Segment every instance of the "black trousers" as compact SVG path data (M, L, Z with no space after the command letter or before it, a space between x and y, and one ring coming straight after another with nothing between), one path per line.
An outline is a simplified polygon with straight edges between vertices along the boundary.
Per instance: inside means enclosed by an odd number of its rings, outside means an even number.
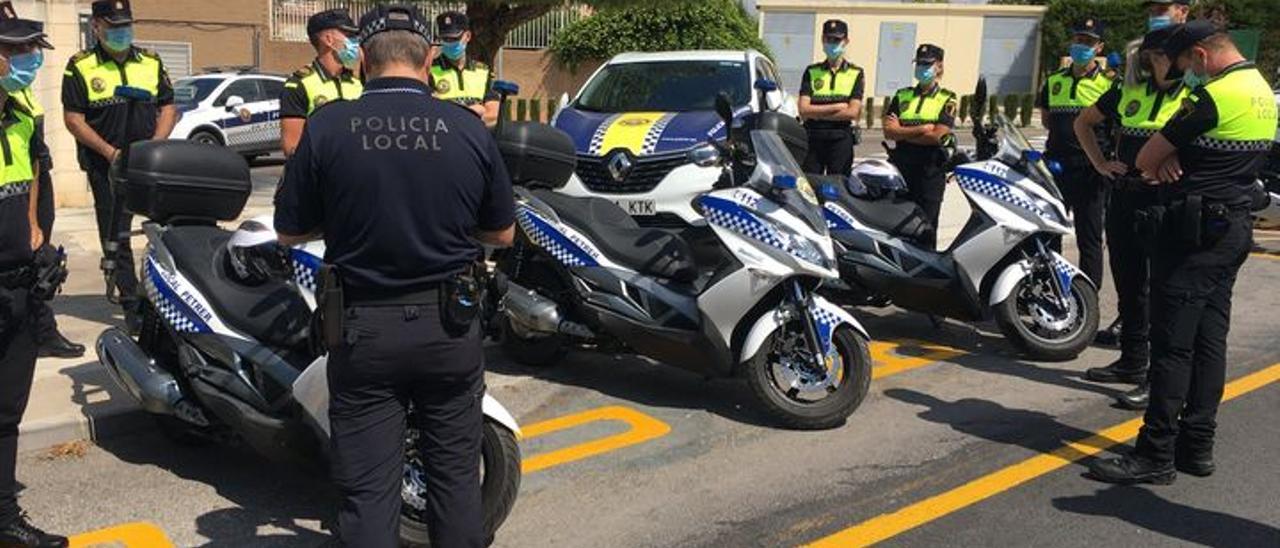
M807 155L803 160L802 168L806 173L822 175L838 175L847 176L851 171L854 155L854 144L853 129L839 130L829 129L809 130L808 135L809 149Z
M1122 326L1120 337L1121 357L1126 363L1135 368L1146 368L1150 360L1150 329L1149 300L1150 284L1149 243L1137 232L1136 221L1137 212L1156 204L1156 193L1151 190L1117 190L1112 190L1108 203L1105 221L1107 247L1112 275L1118 297L1118 311Z
M1175 444L1179 441L1196 450L1211 450L1216 426L1216 413L1223 394L1226 364L1226 341L1229 330L1232 294L1237 274L1252 247L1251 219L1242 213L1232 220L1225 234L1215 244L1192 250L1174 235L1164 234L1152 255L1151 341L1152 360L1148 378L1150 382L1150 400L1136 446L1139 454L1159 462L1171 462L1174 458Z
M19 425L26 408L33 380L37 354L37 345L27 304L29 291L0 289L0 526L7 525L17 518L20 512L17 502L16 462Z
M1079 253L1079 266L1086 276L1097 285L1100 292L1103 285L1103 252L1104 212L1107 196L1103 178L1086 163L1064 163L1064 171L1060 179L1060 185L1065 204L1073 214L1076 239Z
M946 187L945 155L939 150L934 153L907 154L903 153L895 154L892 161L902 174L908 188L908 197L915 203L920 206L933 229L921 242L931 249L936 249L937 230Z
M53 189L48 164L42 162L42 168L38 183L39 187L39 192L37 208L37 221L43 233L46 242L52 242L53 227L55 216ZM52 340L59 333L54 313L48 301L32 302L35 321L35 333L38 341L42 343Z
M479 468L482 438L483 356L478 323L465 336L451 336L442 329L437 304L414 306L351 307L346 313L345 343L330 353L329 363L332 475L344 499L339 512L339 535L344 544L353 548L398 548L398 525L402 508L401 500L407 410L412 403L414 424L420 429L420 447L427 488L426 518L432 547L481 547L484 541Z
M122 303L129 303L138 300L138 286L137 271L129 238L114 234L109 234L110 230L113 197L108 176L108 166L96 166L87 171L89 181L94 200L94 205L99 236L105 254L107 241L114 238L119 244L115 277L116 287ZM121 207L117 215L117 226L121 234L131 230L133 215Z

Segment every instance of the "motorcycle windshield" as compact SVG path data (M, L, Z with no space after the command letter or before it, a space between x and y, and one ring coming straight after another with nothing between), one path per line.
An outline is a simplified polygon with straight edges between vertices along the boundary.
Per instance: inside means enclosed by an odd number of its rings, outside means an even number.
M1035 150L1020 130L1002 113L996 116L996 123L1001 136L1000 153L997 158L1010 166L1026 165L1029 172L1028 179L1041 186L1060 201L1062 197L1053 176L1042 159L1034 162L1029 160L1026 153Z
M826 234L826 225L816 193L800 167L776 132L765 130L753 130L750 135L757 165L748 185L765 196L780 192L785 199L779 200L781 207L800 218L812 229L821 234ZM774 177L780 175L790 175L796 179L795 189L774 188Z

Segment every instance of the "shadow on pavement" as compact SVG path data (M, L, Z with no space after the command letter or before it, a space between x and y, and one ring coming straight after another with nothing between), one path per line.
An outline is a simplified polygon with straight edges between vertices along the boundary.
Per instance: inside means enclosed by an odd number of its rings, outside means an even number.
M1266 524L1220 512L1192 507L1167 500L1145 488L1128 486L1112 486L1088 496L1056 498L1052 503L1057 510L1085 515L1113 517L1150 531L1188 543L1210 546L1280 546L1280 529Z
M70 316L90 322L124 327L124 321L120 306L109 303L101 293L91 294L59 295L51 302L55 314ZM94 341L75 341L90 347Z

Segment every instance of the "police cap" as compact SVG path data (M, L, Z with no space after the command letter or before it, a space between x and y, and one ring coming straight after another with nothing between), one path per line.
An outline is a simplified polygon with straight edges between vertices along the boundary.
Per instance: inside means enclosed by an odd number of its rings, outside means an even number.
M91 14L93 18L100 18L112 25L123 25L133 23L133 19L130 0L95 0L91 6Z
M0 43L7 44L25 44L34 42L42 48L47 49L55 49L48 41L43 29L43 23L36 21L18 18L11 1L0 1Z
M336 8L319 12L313 15L308 19L307 26L307 36L312 37L325 30L332 29L337 29L347 33L355 34L359 30L350 16L348 10L344 8Z
M469 20L465 14L457 11L447 11L438 15L436 19L436 32L439 38L443 40L455 40L461 37L466 31L470 30Z
M843 40L848 36L848 26L846 22L836 19L832 19L824 22L822 36L825 38L829 37Z
M945 53L943 49L935 45L926 43L919 46L915 52L914 62L919 64L928 63L930 64L943 61Z
M1195 20L1185 24L1171 27L1172 32L1163 45L1164 53L1171 59L1175 59L1182 53L1196 44L1218 34L1225 32L1222 28L1207 20Z
M1169 26L1148 32L1143 38L1138 51L1143 51L1158 50L1163 53L1162 49L1170 36L1179 28L1175 26Z
M364 41L381 32L395 30L404 30L417 33L430 43L431 39L431 29L429 23L415 6L403 4L381 4L362 15L359 26L361 40Z
M1099 40L1103 39L1103 34L1105 26L1102 21L1094 17L1086 17L1073 24L1071 28L1073 35L1078 35L1089 36Z

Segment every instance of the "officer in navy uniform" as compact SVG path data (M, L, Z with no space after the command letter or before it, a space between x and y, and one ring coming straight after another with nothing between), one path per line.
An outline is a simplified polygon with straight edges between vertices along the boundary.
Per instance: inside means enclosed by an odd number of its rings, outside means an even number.
M1277 110L1270 85L1252 62L1248 62L1224 30L1207 21L1194 21L1178 27L1166 41L1163 49L1192 91L1177 114L1140 150L1136 164L1146 178L1163 187L1161 204L1148 209L1141 224L1154 244L1151 259L1151 364L1149 374L1149 402L1133 453L1122 458L1096 461L1090 467L1091 477L1108 483L1173 483L1178 472L1207 477L1215 471L1213 452L1217 410L1224 392L1227 346L1233 289L1238 272L1252 248L1251 191L1277 131Z
M809 150L802 167L807 173L848 175L851 170L856 142L854 122L860 118L865 84L862 69L846 60L844 55L848 42L848 26L844 21L832 19L823 24L822 39L825 59L807 67L802 77L798 103L798 109L808 136Z
M30 522L17 503L16 459L19 426L30 395L38 350L31 302L36 273L34 251L43 245L43 236L37 216L39 197L38 171L42 170L35 114L14 96L31 85L43 61L42 49L53 49L37 22L17 18L11 3L5 2L0 5L0 117L6 162L0 168L0 546L20 548L58 548L68 546L66 537L44 533Z
M509 247L514 235L514 194L495 140L478 117L457 104L432 98L428 80L431 63L430 28L415 6L382 5L361 17L360 26L367 80L361 99L333 104L311 116L276 195L275 226L285 246L322 236L326 245L325 263L336 269L339 282L326 281L320 308L329 355L333 478L343 497L337 533L348 547L395 548L401 503L406 407L412 401L426 448L422 451L428 491L427 520L433 547L479 546L483 544L479 467L482 431L483 357L471 266L482 253L479 243ZM340 282L342 297L333 296Z

